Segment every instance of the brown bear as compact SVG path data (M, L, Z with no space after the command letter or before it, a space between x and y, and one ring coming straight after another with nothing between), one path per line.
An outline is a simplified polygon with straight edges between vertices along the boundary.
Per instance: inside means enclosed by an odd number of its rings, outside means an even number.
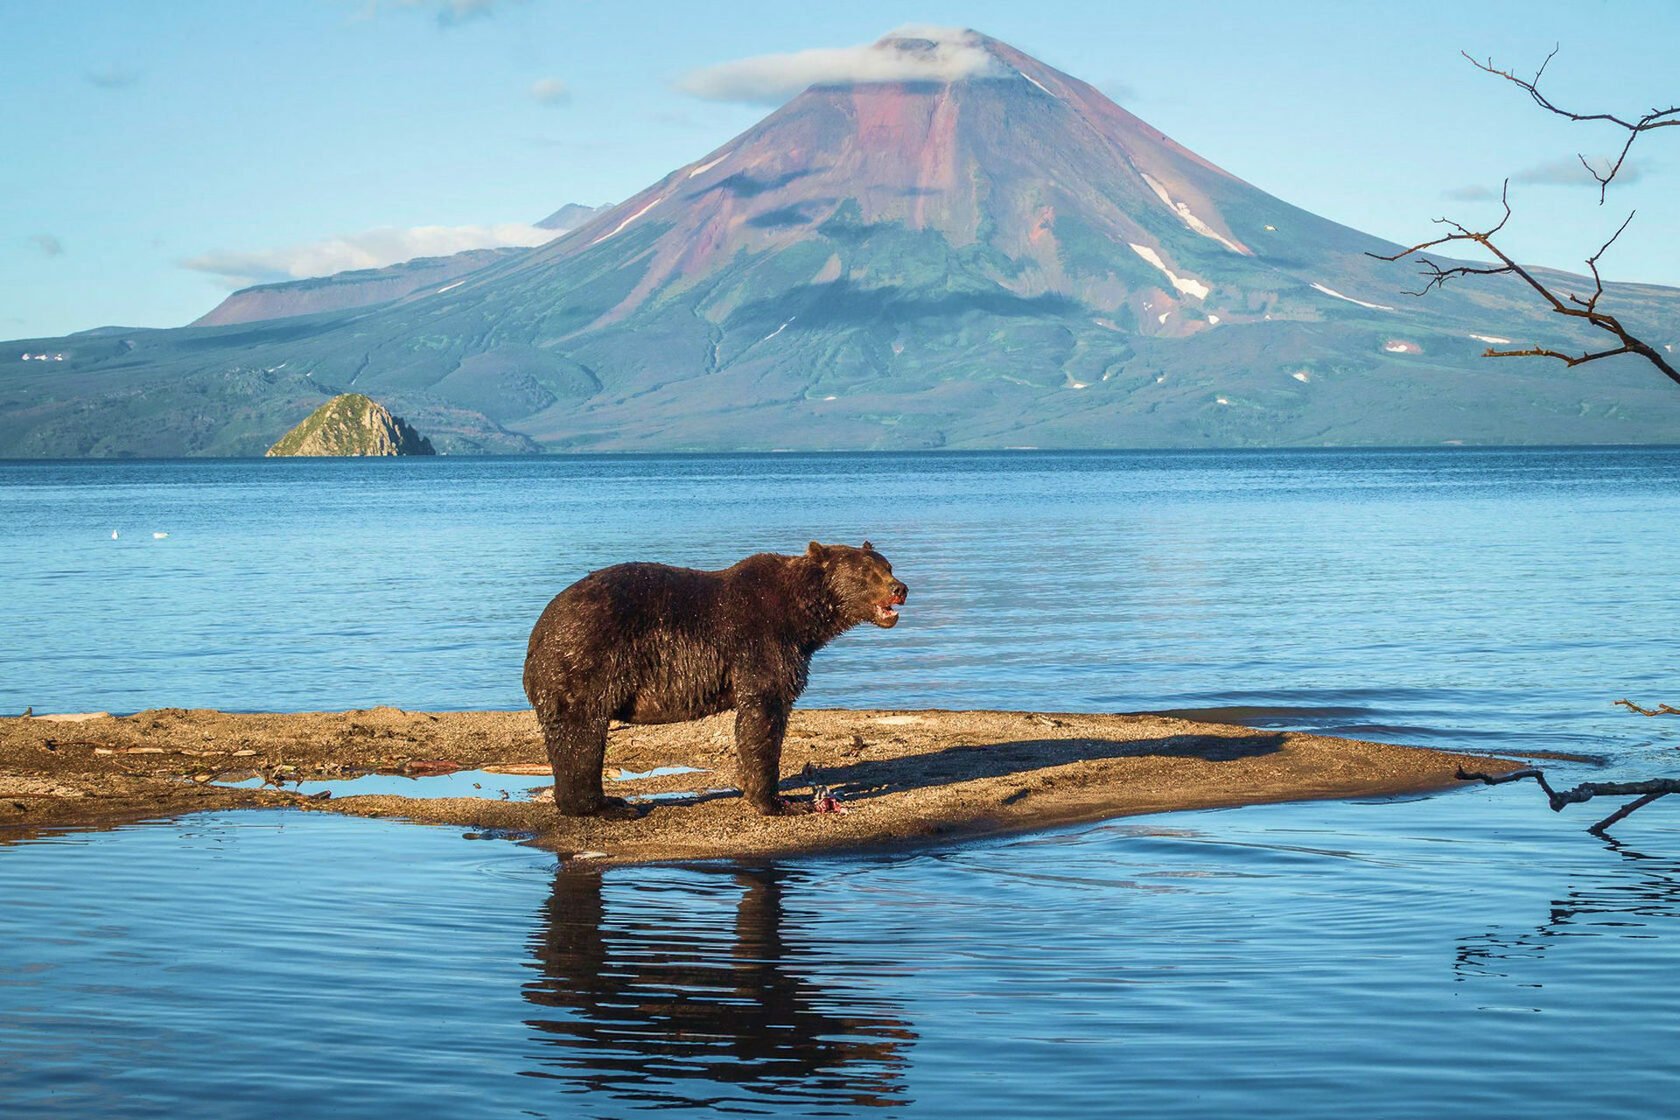
M554 798L563 815L590 815L623 803L603 797L602 774L609 719L633 723L663 723L693 720L734 708L738 783L749 804L765 815L791 811L778 797L780 755L790 708L805 687L812 654L844 631L866 621L887 629L896 624L908 590L867 540L860 548L811 542L804 555L755 554L722 571L702 571L649 563L624 563L593 572L558 594L541 614L530 637L523 678L525 691L542 726L555 780Z

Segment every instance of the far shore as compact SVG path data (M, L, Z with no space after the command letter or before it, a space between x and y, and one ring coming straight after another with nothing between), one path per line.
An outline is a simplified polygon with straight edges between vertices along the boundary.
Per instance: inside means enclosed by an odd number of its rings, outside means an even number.
M836 796L822 811L767 819L752 813L734 791L732 715L683 724L613 727L607 766L629 775L672 766L700 772L607 781L608 792L632 800L633 819L562 819L545 791L530 799L372 795L306 796L295 783L376 772L415 775L485 769L539 774L547 761L532 712L428 713L376 708L337 713L237 714L208 710L154 709L127 716L0 718L0 843L65 828L98 828L210 810L280 808L399 819L527 840L571 859L615 863L767 858L926 845L1146 813L1274 802L1416 794L1453 788L1459 766L1498 773L1524 765L1512 760L1292 732L1267 731L1163 716L975 711L795 710L782 762L784 799L804 807L826 790ZM268 779L263 788L233 788L223 782Z

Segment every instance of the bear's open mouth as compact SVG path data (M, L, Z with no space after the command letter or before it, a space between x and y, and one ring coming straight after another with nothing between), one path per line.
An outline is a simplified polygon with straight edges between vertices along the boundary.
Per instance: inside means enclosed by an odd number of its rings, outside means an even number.
M898 623L899 615L893 605L893 600L882 603L875 604L873 622L878 626L885 628L890 628Z

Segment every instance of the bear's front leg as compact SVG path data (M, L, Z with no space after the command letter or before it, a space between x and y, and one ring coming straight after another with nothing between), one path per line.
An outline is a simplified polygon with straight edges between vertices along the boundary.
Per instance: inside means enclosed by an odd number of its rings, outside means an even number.
M738 783L747 802L762 815L776 815L789 811L778 798L780 758L790 705L777 696L760 696L741 697L737 705L735 734L737 754Z
M554 799L559 813L568 816L586 816L599 814L608 808L625 804L622 800L605 798L602 780L608 728L607 718L567 719L561 716L543 720L545 743L555 780Z

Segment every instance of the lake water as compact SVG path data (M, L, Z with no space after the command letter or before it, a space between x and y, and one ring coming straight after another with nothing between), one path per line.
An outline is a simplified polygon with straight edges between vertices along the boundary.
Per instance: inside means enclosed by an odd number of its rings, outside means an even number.
M0 846L0 1113L9 1116L617 1116L653 1110L794 1115L906 1114L1479 1117L1547 1112L1667 1117L1680 1082L1680 1019L1665 980L1680 964L1680 809L1659 801L1599 840L1585 833L1601 802L1553 815L1531 786L1505 786L1400 802L1322 803L1163 815L920 854L724 867L564 871L545 853L440 829L283 812L211 815ZM1680 721L1637 717L1612 701L1680 702L1673 558L1680 543L1680 450L1439 450L1435 451L680 457L342 462L0 463L0 712L204 706L246 710L519 708L523 640L546 599L587 570L628 558L722 567L750 551L871 538L912 589L900 627L848 634L819 656L803 705L1111 711L1224 708L1258 724L1497 752L1568 751L1602 763L1547 763L1561 781L1675 774Z

